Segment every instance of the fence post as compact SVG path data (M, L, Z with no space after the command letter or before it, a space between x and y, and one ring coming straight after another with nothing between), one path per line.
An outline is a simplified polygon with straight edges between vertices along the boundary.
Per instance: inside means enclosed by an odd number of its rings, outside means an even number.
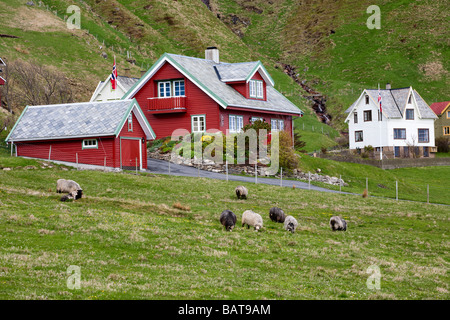
M168 166L168 170L169 176L171 172L170 165L171 161L169 159Z
M398 181L396 181L396 199L398 202Z
M368 177L366 177L366 187L367 193L369 193L368 186Z
M427 184L427 204L429 204L429 184Z
M228 181L228 162L226 159L226 181Z
M14 144L12 141L11 146L11 158L13 156L13 152Z
M340 179L339 182L339 190L341 193L342 185L342 179L340 174L339 179Z
M76 163L77 167L76 165L77 171L79 169L78 166L78 153L76 153Z
M255 184L257 184L257 163L255 163Z
M106 172L106 157L104 157L104 172Z
M308 189L310 189L311 174L312 173L308 172Z
M49 151L49 155L48 160L51 160L51 153L52 145L50 145Z
M136 162L136 175L138 175L138 168L137 157L135 158L136 160L135 159Z
M280 185L282 188L282 183L283 173L283 169L281 166L280 180Z

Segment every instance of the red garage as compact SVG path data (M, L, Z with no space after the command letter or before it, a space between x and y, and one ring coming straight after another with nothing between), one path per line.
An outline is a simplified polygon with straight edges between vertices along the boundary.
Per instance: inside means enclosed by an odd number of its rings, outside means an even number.
M154 139L155 135L147 121L137 101L133 99L101 102L78 103L54 105L27 106L13 128L6 141L15 145L16 155L42 159L54 160L125 169L147 169L146 141Z

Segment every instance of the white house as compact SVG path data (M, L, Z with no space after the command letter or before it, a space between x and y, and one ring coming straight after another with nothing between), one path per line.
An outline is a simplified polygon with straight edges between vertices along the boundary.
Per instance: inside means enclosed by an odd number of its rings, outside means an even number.
M117 76L117 83L116 90L113 90L111 84L111 73L105 81L100 81L97 86L89 102L95 102L106 101L117 100L121 99L124 95L140 78L135 78L123 76Z
M412 87L392 89L388 83L385 89L380 90L382 101L382 115L380 115L378 100L379 89L365 89L358 98L346 111L348 115L345 121L349 127L349 149L354 150L360 150L367 146L373 146L379 155L380 146L382 146L383 158L406 157L433 157L436 150L435 144L434 123L437 117L424 100Z

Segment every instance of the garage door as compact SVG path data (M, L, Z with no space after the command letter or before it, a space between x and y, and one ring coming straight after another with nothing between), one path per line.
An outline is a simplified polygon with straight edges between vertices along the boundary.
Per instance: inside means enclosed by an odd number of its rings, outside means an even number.
M136 170L136 166L139 171L141 166L140 145L140 140L121 139L121 161L123 170Z

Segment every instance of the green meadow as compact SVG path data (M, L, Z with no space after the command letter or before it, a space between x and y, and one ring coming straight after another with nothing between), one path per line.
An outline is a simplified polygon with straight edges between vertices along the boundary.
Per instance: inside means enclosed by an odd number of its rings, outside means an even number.
M200 178L174 177L163 175L80 171L62 166L46 166L39 161L11 157L3 150L0 157L0 167L12 169L0 171L0 299L290 299L449 299L449 241L448 237L450 210L447 206L352 195L333 194L258 184L244 184L249 190L248 200L237 200L234 191L237 183ZM83 187L84 195L79 201L61 202L55 190L58 178L74 179ZM298 220L299 226L295 234L284 231L282 225L270 221L268 213L271 206L278 206ZM261 213L265 225L261 233L242 227L239 222L243 212L248 209ZM226 232L219 222L219 214L228 208L238 215L238 223L233 232ZM348 221L347 232L331 232L328 222L332 215L339 215ZM367 284L370 266L378 266L381 273L380 290L369 289ZM68 289L68 266L78 266L80 270L80 289Z

